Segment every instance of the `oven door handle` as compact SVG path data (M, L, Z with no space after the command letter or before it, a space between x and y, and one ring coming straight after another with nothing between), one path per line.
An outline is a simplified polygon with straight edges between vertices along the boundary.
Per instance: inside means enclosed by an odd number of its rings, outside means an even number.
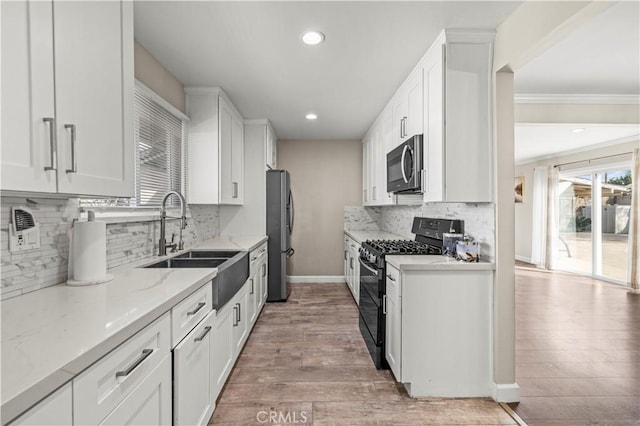
M358 259L361 266L365 267L366 269L370 271L373 275L378 276L378 271L372 268L363 262L362 258L359 257Z

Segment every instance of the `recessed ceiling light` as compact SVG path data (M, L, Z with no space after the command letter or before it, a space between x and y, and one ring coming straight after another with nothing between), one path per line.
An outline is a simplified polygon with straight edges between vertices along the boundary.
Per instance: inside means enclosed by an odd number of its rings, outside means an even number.
M302 40L305 44L310 45L316 45L321 43L324 41L325 37L323 33L318 31L308 31L304 33L303 33L301 37Z
M570 131L573 133L580 133L585 131L585 128L575 128Z
M316 114L312 113L310 113L306 115L306 118L309 120L314 120L318 118Z

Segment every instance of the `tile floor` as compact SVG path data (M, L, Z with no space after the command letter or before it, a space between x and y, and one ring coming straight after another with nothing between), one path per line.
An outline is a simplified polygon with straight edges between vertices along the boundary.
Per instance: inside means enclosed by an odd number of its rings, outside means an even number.
M490 399L445 399L413 400L397 385L389 371L375 370L359 331L357 309L345 284L295 284L288 303L266 305L219 399L211 424L239 425L264 424L333 425L360 425L365 424L388 425L512 425L516 423L501 407Z
M640 425L640 294L633 294L623 287L566 273L542 271L519 266L516 271L516 379L521 391L521 402L510 406L529 426L548 425Z

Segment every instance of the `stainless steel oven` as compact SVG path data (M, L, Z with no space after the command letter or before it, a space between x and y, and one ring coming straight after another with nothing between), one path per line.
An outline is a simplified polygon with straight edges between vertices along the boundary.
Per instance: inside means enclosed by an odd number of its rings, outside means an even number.
M423 139L422 135L415 135L391 151L387 155L387 192L400 193L422 193L421 178L423 164Z
M385 284L384 263L377 265L366 260L360 257L360 283L359 306L359 327L375 366L379 369L387 369L388 365L384 353L384 341L386 316L383 310L382 299L385 293Z

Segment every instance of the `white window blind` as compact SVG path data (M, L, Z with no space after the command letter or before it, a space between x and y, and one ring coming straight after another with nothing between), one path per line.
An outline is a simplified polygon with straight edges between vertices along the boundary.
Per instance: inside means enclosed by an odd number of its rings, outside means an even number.
M135 197L130 199L125 198L113 199L80 199L80 206L129 207L159 207L163 197L170 190L178 191L184 194L183 189L186 185L184 181L186 174L186 154L185 131L182 118L171 112L154 100L150 94L143 88L136 86L134 94L134 134L136 155L135 162ZM178 204L178 197L170 197L168 205L174 206Z
M140 207L149 206L159 206L164 195L171 190L182 192L183 176L183 121L165 109L140 90L136 89L134 101L134 118L136 149L136 186L135 205Z

